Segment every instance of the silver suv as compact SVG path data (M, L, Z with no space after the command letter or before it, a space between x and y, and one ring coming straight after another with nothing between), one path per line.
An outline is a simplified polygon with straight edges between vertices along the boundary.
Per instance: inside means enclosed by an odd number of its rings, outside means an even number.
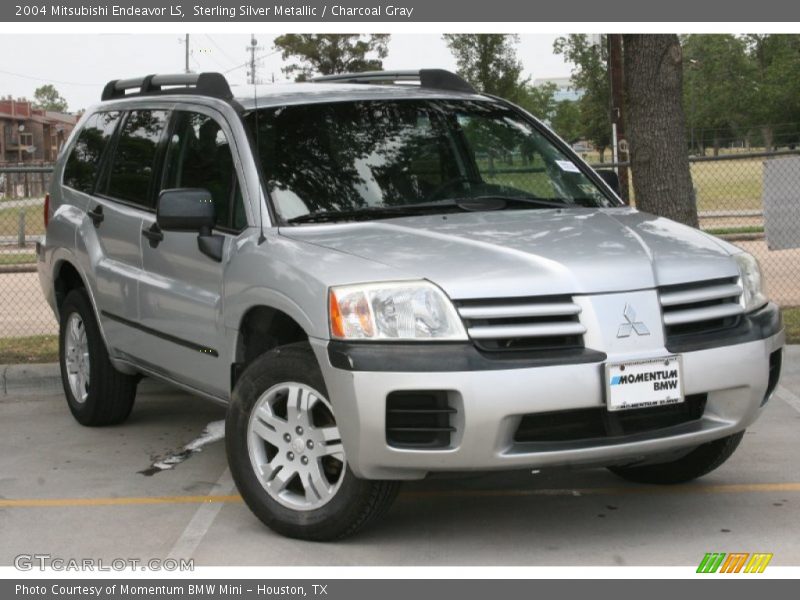
M57 163L45 211L46 235L37 253L41 285L60 322L60 363L68 406L78 422L90 426L118 424L130 414L140 377L156 377L195 394L227 404L226 449L233 477L248 506L268 526L287 536L325 541L352 534L388 508L402 480L424 479L428 474L565 466L604 466L630 481L665 484L687 481L714 470L730 456L778 384L784 335L779 311L765 296L755 258L713 236L623 205L615 191L615 174L595 172L541 122L503 99L477 93L463 79L442 70L328 76L307 83L244 88L234 95L221 74L161 75L109 82L99 105L86 112Z

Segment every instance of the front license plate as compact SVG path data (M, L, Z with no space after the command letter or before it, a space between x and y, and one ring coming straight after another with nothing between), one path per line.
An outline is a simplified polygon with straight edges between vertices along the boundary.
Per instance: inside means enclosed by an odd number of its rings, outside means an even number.
M619 411L632 409L662 406L684 402L681 357L677 355L662 358L606 364L607 407L609 411Z

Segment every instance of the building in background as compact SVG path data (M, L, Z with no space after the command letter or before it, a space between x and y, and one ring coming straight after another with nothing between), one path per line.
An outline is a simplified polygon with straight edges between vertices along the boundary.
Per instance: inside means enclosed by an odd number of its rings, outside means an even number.
M540 87L551 83L557 87L554 98L556 102L567 100L572 101L577 101L583 94L583 90L574 88L570 77L555 77L553 78L544 78L534 79L533 84L534 87Z
M0 99L0 164L37 163L49 163L54 161L59 151L80 117L76 115L54 112L35 108L30 100L23 99L14 99L9 96Z

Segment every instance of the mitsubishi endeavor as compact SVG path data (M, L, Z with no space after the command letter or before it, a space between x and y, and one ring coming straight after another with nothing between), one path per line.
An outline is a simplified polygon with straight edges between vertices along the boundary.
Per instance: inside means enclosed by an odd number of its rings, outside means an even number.
M682 483L713 471L732 454L778 384L784 335L779 309L766 298L754 257L708 234L624 205L613 172L595 172L544 124L504 99L476 92L465 80L444 70L329 75L307 83L246 87L235 95L221 74L155 75L107 83L100 104L84 114L60 156L44 206L46 233L37 251L41 286L60 323L60 365L67 403L76 420L86 426L116 425L129 417L141 376L153 377L228 406L225 441L231 472L244 501L266 525L287 536L325 541L351 535L389 508L401 482L435 474L568 466L603 466L631 481L655 484Z

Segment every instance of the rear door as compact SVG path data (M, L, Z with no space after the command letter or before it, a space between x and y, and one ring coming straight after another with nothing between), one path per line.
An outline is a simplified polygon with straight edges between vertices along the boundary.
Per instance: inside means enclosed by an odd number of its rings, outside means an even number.
M166 370L169 376L187 385L219 397L228 398L230 383L230 364L223 356L221 345L224 335L222 298L224 269L238 236L247 226L241 187L242 171L232 132L222 115L213 109L196 105L190 110L175 110L172 117L160 188L203 188L209 191L215 206L216 222L214 233L224 236L223 261L217 262L198 250L197 233L164 231L162 239L155 244L143 239L142 249L144 276L139 285L139 303L142 326L161 338L161 343L152 343L146 349L146 359L153 370ZM147 213L141 226L145 230L153 227L156 215Z
M154 170L168 115L166 111L132 110L126 114L118 111L99 113L87 123L86 144L82 147L80 137L70 159L76 158L76 168L71 172L68 164L65 174L65 183L74 180L74 185L86 185L90 174L80 160L81 153L92 154L91 147L97 147L116 133L99 168L99 174L94 178L93 191L83 207L91 224L87 226L88 233L78 240L94 269L94 295L98 311L111 352L122 357L133 350L138 332L129 325L138 319L138 284L142 271L139 231L143 214L152 208L152 196L155 183Z

